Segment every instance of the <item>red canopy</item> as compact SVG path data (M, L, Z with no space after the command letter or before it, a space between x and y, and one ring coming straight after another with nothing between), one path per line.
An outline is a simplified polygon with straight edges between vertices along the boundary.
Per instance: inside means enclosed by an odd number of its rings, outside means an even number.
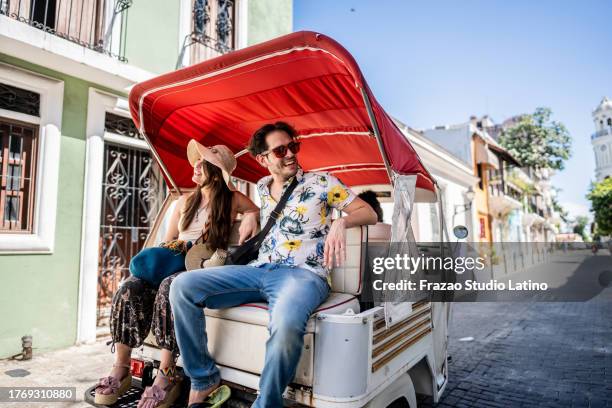
M305 171L328 171L348 185L390 184L388 167L398 174L418 174L417 187L434 190L433 181L411 145L373 96L352 56L340 45L329 37L311 32L298 32L227 54L135 85L129 95L131 116L152 147L169 183L176 188L194 187L191 178L192 170L186 158L186 145L193 137L206 146L225 144L238 156L238 166L233 175L253 183L268 173L244 149L254 131L264 124L281 120L292 124L297 130L302 141L299 163ZM376 136L380 135L383 157ZM368 103L375 120L368 114Z

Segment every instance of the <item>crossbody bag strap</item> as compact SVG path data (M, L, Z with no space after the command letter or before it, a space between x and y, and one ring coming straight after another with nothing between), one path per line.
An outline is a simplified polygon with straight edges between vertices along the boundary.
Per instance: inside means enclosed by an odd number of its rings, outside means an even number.
M260 231L259 236L263 240L270 230L280 215L284 208L291 194L297 185L298 184L297 177L294 177L291 183L282 195L280 200L272 211L264 228Z

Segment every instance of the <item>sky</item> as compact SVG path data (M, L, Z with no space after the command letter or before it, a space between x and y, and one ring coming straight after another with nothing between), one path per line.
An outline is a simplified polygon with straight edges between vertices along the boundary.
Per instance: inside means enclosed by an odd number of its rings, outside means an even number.
M471 115L489 115L497 124L515 114L530 113L540 106L552 108L554 120L564 123L572 136L572 157L565 163L565 169L553 176L552 185L561 189L558 199L571 216L589 215L590 204L585 196L594 177L595 164L590 138L595 129L591 114L604 96L612 97L612 1L604 0L473 1L345 0L294 0L294 31L309 30L326 34L340 43L354 56L374 94L388 113L414 128L424 129L439 125L465 123Z

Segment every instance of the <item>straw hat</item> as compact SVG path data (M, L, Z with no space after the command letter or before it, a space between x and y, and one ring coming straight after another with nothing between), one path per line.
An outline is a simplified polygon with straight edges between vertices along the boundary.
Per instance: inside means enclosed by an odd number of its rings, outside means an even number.
M236 160L230 149L224 145L217 145L210 148L205 147L200 143L193 139L188 143L187 150L187 156L189 161L192 166L195 166L196 162L201 158L221 169L225 181L229 189L233 191L237 190L232 182L230 177L236 166Z

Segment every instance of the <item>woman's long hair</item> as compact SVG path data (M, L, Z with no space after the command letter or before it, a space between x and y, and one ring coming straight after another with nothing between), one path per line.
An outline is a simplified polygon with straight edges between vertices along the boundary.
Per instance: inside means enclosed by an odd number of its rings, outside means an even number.
M219 249L227 249L229 240L232 222L231 216L232 198L233 194L224 181L221 169L205 161L202 166L203 172L205 176L205 180L202 185L197 186L196 190L187 198L180 227L183 231L191 224L200 206L202 199L202 188L208 187L209 191L208 218L205 224L203 240L214 250Z

